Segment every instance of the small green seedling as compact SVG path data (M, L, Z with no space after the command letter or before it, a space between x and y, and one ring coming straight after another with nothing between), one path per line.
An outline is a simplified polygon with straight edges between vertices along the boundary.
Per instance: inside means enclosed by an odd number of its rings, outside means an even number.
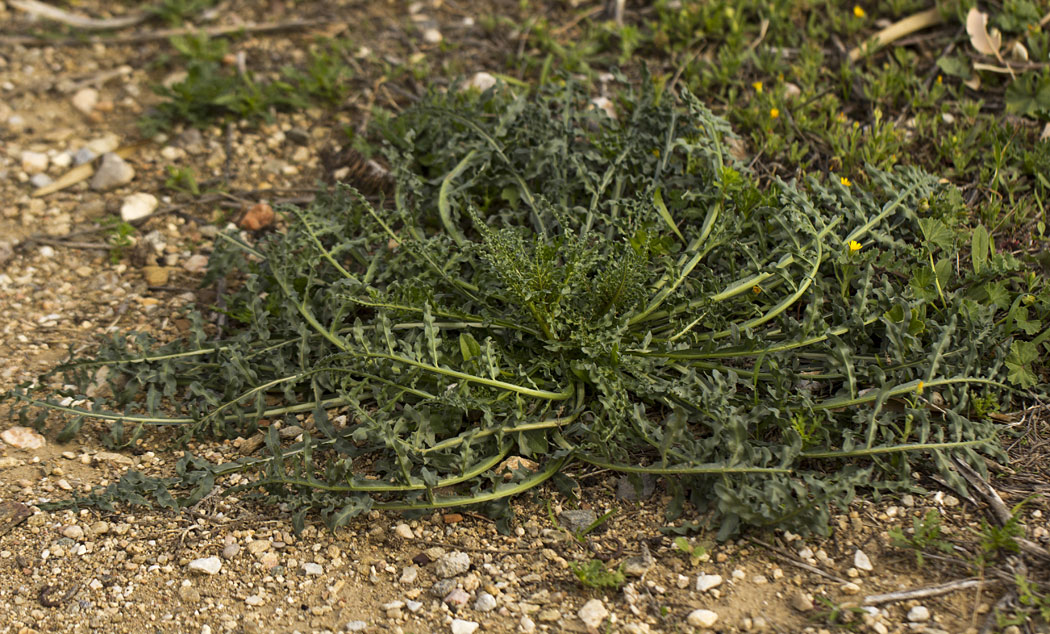
M934 549L947 553L951 553L953 549L952 544L941 537L941 518L938 511L931 509L921 518L917 517L913 518L913 534L907 536L900 527L891 528L889 532L893 545L902 548L911 548L915 550L917 566L921 567L925 564L924 553Z
M599 589L606 588L619 589L625 582L625 576L622 570L622 565L615 569L610 569L601 561L597 559L592 559L585 563L579 564L574 562L570 562L570 568L581 584L587 587Z
M675 548L688 557L692 566L694 567L700 563L710 560L710 555L704 546L699 544L694 546L690 544L686 538L680 536L675 539L673 543Z
M194 196L198 196L200 191L196 176L195 170L190 166L179 168L170 165L165 167L168 173L168 177L165 182L165 187L172 190L188 193Z
M106 242L110 247L109 255L110 261L114 264L118 263L123 257L127 248L133 246L135 242L129 237L136 232L136 228L132 225L116 217L109 217L102 221L106 238Z

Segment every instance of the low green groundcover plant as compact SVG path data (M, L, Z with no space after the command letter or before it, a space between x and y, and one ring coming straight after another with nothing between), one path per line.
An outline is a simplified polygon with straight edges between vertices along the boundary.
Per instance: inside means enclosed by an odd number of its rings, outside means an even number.
M238 279L222 302L229 320L222 340L212 341L202 315L192 314L191 337L162 346L143 333L107 339L93 360L74 360L56 370L71 389L54 397L27 386L13 394L33 408L70 415L61 437L70 438L88 418L114 421L106 440L115 447L136 442L150 426L181 426L185 439L204 434L228 438L266 431L265 455L217 465L187 453L169 480L132 474L105 490L64 504L156 501L171 507L193 504L219 484L227 492L253 490L292 513L297 526L314 510L333 528L370 509L421 510L471 504L506 519L509 498L551 478L565 489L569 464L586 463L612 471L663 476L673 497L672 515L691 502L725 538L750 525L824 531L831 508L849 503L857 488L877 492L916 486L915 472L933 470L954 482L953 456L983 470L985 457L1004 459L989 412L1038 380L1037 352L1048 337L1038 321L1049 303L1041 281L983 237L958 243L967 212L957 190L918 170L869 171L863 184L838 177L758 185L746 166L728 152L732 130L687 91L677 97L647 88L616 101L617 119L592 105L579 87L562 81L525 96L501 89L434 94L382 126L395 186L392 199L375 205L350 187L340 187L305 209L286 207L287 229L250 241L225 233L212 257L208 280ZM514 455L531 458L539 468L501 468Z

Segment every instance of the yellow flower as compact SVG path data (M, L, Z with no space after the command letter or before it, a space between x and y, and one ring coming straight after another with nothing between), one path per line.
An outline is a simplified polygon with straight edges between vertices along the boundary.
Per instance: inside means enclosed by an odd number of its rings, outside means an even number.
M917 394L922 394L924 387L924 382L920 380L917 385L916 390Z
M936 78L936 83L939 85L941 85L943 81L943 79L942 75L938 74Z
M853 12L854 16L858 18L862 18L866 17L866 13L863 8L858 5L854 5Z
M850 240L848 244L849 250L852 253L861 250L863 245L855 240Z
M843 186L847 187L851 187L852 183L847 177L844 176L840 178L840 182Z
M658 149L653 149L652 152L653 155L658 158L661 156L661 151Z
M761 287L757 285L754 285L752 289L753 293L757 294L761 293Z
M761 94L763 90L763 84L761 81L757 81L752 84L753 89L755 90L756 94Z
M771 118L775 119L779 117L780 113L779 109L775 108L771 108L769 112Z

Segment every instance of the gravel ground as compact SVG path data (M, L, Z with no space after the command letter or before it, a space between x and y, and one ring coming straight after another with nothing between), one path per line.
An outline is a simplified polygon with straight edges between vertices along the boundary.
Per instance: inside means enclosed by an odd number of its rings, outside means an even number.
M179 455L163 433L148 437L138 453L108 452L99 440L108 427L90 422L73 442L21 449L0 442L0 632L576 632L831 632L843 627L870 632L977 632L1008 588L996 575L953 592L922 599L880 601L875 595L966 579L970 529L980 526L982 506L949 489L935 495L855 503L848 513L833 516L831 538L817 540L775 531L724 544L689 537L708 552L695 563L660 531L667 497L658 481L652 494L639 501L599 471L575 473L588 493L580 505L549 489L516 503L517 522L511 535L499 535L490 519L469 513L447 513L416 519L374 512L333 533L311 524L297 537L286 514L229 497L214 496L179 514L144 508L41 512L36 505L112 482L129 469L167 475ZM149 86L162 79L148 63L166 50L164 43L31 46L0 42L0 390L31 379L70 353L90 351L95 336L140 329L170 339L186 328L179 309L211 300L197 284L219 227L283 200L308 198L319 179L353 176L360 167L332 162L332 140L344 126L359 127L372 103L395 107L420 91L411 75L379 88L373 75L385 59L443 55L437 35L465 43L454 54L473 65L511 37L475 26L470 4L361 4L299 2L295 15L345 18L312 30L239 40L249 59L292 60L313 37L371 31L350 102L335 115L312 111L277 116L272 124L174 131L145 143L136 143L135 120L156 99ZM944 535L961 550L918 567L913 553L890 546L889 528L908 527L931 508L944 514ZM1008 507L1034 492L1043 494L1026 508L1027 538L1046 548L1047 477L1035 469L1000 470L996 484ZM621 589L593 590L577 584L569 563L594 558L625 566L629 580ZM224 182L228 193L188 199L165 187L169 167L194 167L202 182ZM87 180L44 196L33 196L34 189L59 179L83 159L116 151L125 157L93 163L110 181ZM267 8L224 5L215 25L288 19L289 7L273 2ZM114 258L98 223L122 215L137 224L135 242ZM252 438L191 447L210 460L232 459L251 449ZM580 543L549 520L552 512L563 527L616 509L614 516ZM0 20L7 34L25 34L37 26L0 1ZM1033 443L1047 432L1045 415L1014 421ZM0 424L4 431L18 424L11 413Z

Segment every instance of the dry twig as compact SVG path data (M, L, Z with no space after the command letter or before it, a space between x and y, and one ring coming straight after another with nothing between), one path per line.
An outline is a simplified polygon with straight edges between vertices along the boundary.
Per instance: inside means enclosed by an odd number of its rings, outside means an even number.
M142 13L114 18L102 19L93 18L69 12L35 0L9 0L8 4L15 8L41 18L47 19L78 28L88 30L104 30L124 28L143 22L148 18L148 14Z

